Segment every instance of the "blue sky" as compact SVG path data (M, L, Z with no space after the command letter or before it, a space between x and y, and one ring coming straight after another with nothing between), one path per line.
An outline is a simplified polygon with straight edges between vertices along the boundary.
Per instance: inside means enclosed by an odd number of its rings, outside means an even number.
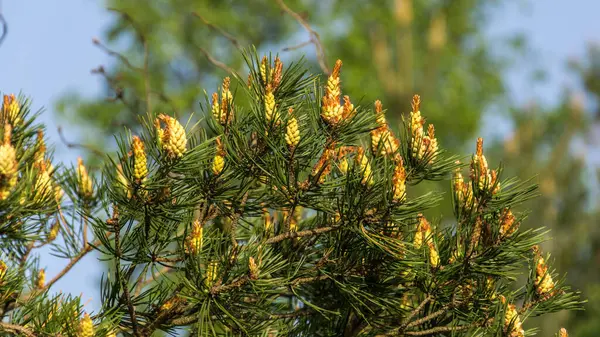
M53 112L53 103L66 91L75 89L85 95L100 94L101 79L89 73L91 69L108 62L107 56L91 44L92 37L102 36L102 30L110 22L110 16L101 6L101 1L83 0L63 0L59 1L37 0L0 0L0 11L9 23L9 34L0 49L0 89L3 93L22 92L33 98L34 109L46 107L41 121L47 124L49 138L55 145L56 158L68 165L74 162L80 153L76 150L69 150L60 142L56 130L59 125L68 126L67 121L58 121ZM530 5L524 5L524 1L518 0L495 17L490 24L488 35L493 36L513 31L525 32L532 46L537 52L531 62L538 64L549 70L549 82L532 88L526 72L519 68L507 74L511 92L517 101L524 102L536 97L547 104L555 102L562 86L576 86L575 81L565 72L565 64L568 59L583 56L587 42L597 42L600 38L600 22L596 19L600 9L600 1L596 0L532 0ZM86 310L96 310L100 304L98 290L94 286L103 272L92 254L83 260L72 270L73 274L57 283L52 290L82 294ZM41 262L46 264L49 279L60 270L67 262L44 257ZM66 136L70 139L77 137L66 132Z

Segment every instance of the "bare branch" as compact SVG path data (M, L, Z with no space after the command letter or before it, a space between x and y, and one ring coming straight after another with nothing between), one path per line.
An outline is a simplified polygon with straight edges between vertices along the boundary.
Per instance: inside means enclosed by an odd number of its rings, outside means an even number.
M240 50L241 48L240 44L236 38L232 35L228 33L224 30L218 26L212 23L207 20L197 12L193 12L192 15L198 18L206 25L211 29L216 31L222 35L232 43L236 49Z
M63 143L68 148L82 148L89 151L93 152L95 154L100 157L103 157L105 154L101 151L97 149L90 147L92 146L82 144L74 143L67 141L63 134L62 128L60 125L57 129L59 136L59 137Z
M0 26L2 30L2 32L0 36L0 44L1 46L8 33L8 25L2 13L0 13Z
M23 326L2 322L0 322L0 330L15 333L20 333L28 337L36 337L36 335L29 329Z
M275 0L283 11L284 11L294 18L297 22L303 26L305 30L309 33L310 37L310 41L315 45L317 56L317 60L321 68L325 74L330 75L330 71L326 64L324 49L319 35L302 16L295 12L286 5L283 0Z
M207 50L202 47L198 47L199 51L203 53L210 63L222 69L228 73L232 74L236 74L235 70L234 70L222 62L214 58Z
M329 227L324 227L313 229L301 231L293 231L280 234L271 238L266 241L267 244L271 244L276 243L282 241L286 239L301 237L317 235L328 232L336 230L341 228L341 226L331 226Z

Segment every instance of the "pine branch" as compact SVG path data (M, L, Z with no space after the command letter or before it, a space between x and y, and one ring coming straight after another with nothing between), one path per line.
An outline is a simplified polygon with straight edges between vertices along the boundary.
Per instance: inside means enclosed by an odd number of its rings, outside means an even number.
M402 325L399 329L400 331L405 330L408 326L410 322L424 307L432 298L432 296L431 295L427 295L425 299L408 315L406 319L406 323Z
M280 242L289 239L317 235L329 232L340 229L342 226L330 226L328 227L324 227L313 229L301 231L293 231L280 234L271 238L266 241L267 244L272 244Z
M29 329L23 326L2 322L0 322L0 330L6 331L8 332L19 333L24 335L28 337L36 337L35 333Z
M456 332L468 330L478 326L475 324L471 324L473 325L466 325L450 327L450 326L439 327L435 327L430 329L419 331L410 331L404 332L404 335L411 336L423 336L430 335L438 333L451 332Z

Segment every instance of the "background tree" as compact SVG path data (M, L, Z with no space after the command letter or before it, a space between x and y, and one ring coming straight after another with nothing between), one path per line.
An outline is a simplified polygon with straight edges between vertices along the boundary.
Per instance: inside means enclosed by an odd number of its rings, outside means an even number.
M494 56L499 43L510 49L508 42L519 42L518 36L502 41L484 40L482 31L489 16L500 8L496 3L481 1L425 2L397 0L374 5L354 2L287 1L243 2L201 1L164 1L159 4L122 1L107 3L115 9L115 21L106 33L105 39L110 47L123 54L116 54L101 42L96 42L116 59L115 64L95 70L107 79L107 96L89 101L69 96L59 104L66 116L98 131L111 141L113 133L124 125L135 128L137 115L148 111L173 111L182 116L197 110L203 98L202 87L218 87L221 77L231 72L243 73L243 61L237 48L253 42L262 49L277 45L288 52L309 46L318 52L308 54L313 70L330 71L333 59L343 56L347 69L343 90L353 95L364 95L364 100L371 100L381 93L391 124L398 124L400 115L408 113L405 102L417 91L428 101L428 120L438 125L438 136L449 149L462 151L466 140L470 145L485 111L499 104L508 111L506 121L515 125L515 137L505 142L489 142L495 158L502 158L512 174L524 178L539 172L542 198L533 200L529 206L544 216L544 223L558 231L564 231L568 240L558 240L544 248L559 256L557 264L570 270L569 279L581 288L595 277L586 272L597 249L592 233L597 213L589 184L584 184L586 164L570 151L589 130L591 116L572 104L571 94L565 92L565 99L556 107L534 109L510 106L504 91L503 73L509 60ZM582 65L581 78L589 89L590 97L594 97L594 57ZM435 188L448 191L447 185L423 184L421 192ZM448 203L440 207L445 220L452 213ZM555 318L543 332L554 331L557 323ZM527 219L523 226L537 225L538 220ZM573 242L587 250L573 251ZM553 149L548 157L548 147Z

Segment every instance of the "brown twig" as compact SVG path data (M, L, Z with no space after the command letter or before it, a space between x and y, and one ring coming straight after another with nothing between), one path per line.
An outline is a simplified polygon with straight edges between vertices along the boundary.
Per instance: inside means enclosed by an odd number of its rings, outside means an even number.
M232 35L228 33L224 30L218 26L212 23L207 20L197 12L193 12L192 15L198 18L206 25L211 29L216 31L222 35L233 44L236 49L240 50L241 48L240 44L236 38Z
M84 144L74 143L67 141L63 134L62 128L60 125L57 129L59 136L61 140L65 145L66 147L71 149L74 148L81 148L92 152L97 155L97 156L102 157L105 155L102 151L95 149L90 146Z
M280 242L284 240L293 238L310 236L325 233L336 230L341 228L341 226L331 226L329 227L324 227L302 231L298 231L286 232L271 238L266 241L267 244L271 244Z
M451 326L435 327L430 329L419 331L410 331L404 332L405 335L412 336L421 336L430 335L443 332L455 332L467 330L472 328L476 326L474 325L461 325L463 326L459 326L449 327Z
M428 315L420 319L414 321L408 324L407 324L406 328L411 328L420 325L437 317L447 312L447 307L445 307Z
M2 28L2 33L0 36L0 44L1 46L8 33L8 25L2 13L0 13L0 25Z
M294 46L286 47L283 48L282 51L291 51L302 48L308 45L313 43L313 41L311 40L307 40L309 41L306 41Z
M28 337L36 337L36 335L29 329L23 326L2 322L0 322L0 330L5 331L16 333L20 333Z
M210 63L211 63L219 68L223 69L225 71L230 74L237 74L234 70L222 62L214 58L207 50L202 47L198 47L198 48L202 54L203 53Z
M59 280L68 272L86 255L93 250L93 246L97 246L101 244L100 240L96 240L92 245L88 245L76 256L72 259L70 261L57 275L46 284L42 290L48 289L55 283Z
M108 47L101 43L101 41L96 38L95 38L93 39L92 40L93 44L97 46L110 56L116 57L117 58L127 67L132 70L136 72L143 72L143 69L135 66L131 63L127 57L120 53L110 49Z
M410 321L417 315L432 298L432 296L428 295L412 312L408 315L406 319L406 323L401 326L399 330L403 330L407 328L409 324Z
M319 35L302 16L295 12L286 5L283 0L275 0L283 11L284 11L294 18L299 24L303 26L305 30L309 33L311 43L315 45L317 56L317 60L321 69L325 74L330 75L330 71L326 64L324 49Z

